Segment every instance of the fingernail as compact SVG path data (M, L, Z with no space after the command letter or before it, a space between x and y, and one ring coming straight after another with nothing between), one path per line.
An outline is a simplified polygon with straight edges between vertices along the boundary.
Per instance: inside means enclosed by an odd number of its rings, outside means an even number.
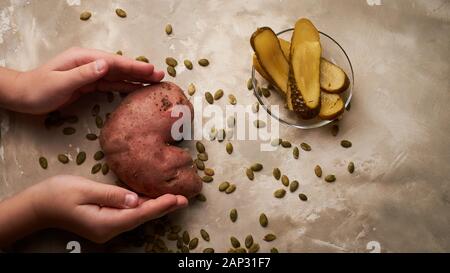
M131 208L136 207L138 199L136 195L132 194L126 194L125 199L125 204L124 204L126 208Z
M97 60L95 63L97 73L102 73L106 66L106 61L103 59L99 59L101 60Z

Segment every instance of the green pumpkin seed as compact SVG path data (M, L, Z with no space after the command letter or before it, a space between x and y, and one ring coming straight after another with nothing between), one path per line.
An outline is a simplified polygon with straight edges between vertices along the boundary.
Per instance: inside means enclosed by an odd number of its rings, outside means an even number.
M285 196L286 192L284 189L279 189L274 192L274 197L279 198L283 198Z
M237 104L237 100L235 96L233 94L229 94L231 95L228 95L228 99L230 104L232 105L236 105Z
M89 20L90 19L92 15L91 12L85 11L81 13L80 16L80 20L85 21Z
M245 241L245 245L248 250L251 246L252 246L254 241L252 235L248 235L247 237L246 235Z
M341 142L341 146L345 148L349 148L352 147L352 143L350 141L346 140L342 140Z
M189 253L190 252L188 247L186 246L182 246L181 251L181 253Z
M239 247L235 249L235 253L247 253L247 250L245 248Z
M209 183L213 181L213 177L211 176L206 175L202 177L202 181L206 183Z
M279 138L277 139L273 139L271 142L271 146L275 146L274 147L278 146L283 143L283 140Z
M195 94L196 90L196 88L194 84L192 82L191 84L189 84L188 89L188 93L191 97L192 96Z
M262 89L259 87L258 86L256 91L259 97L260 97L264 94L262 94Z
M213 169L209 168L206 168L204 171L205 175L212 176L214 176L215 173Z
M279 180L281 176L281 172L279 168L274 168L273 171L273 175L276 180Z
M177 241L178 239L178 234L174 233L170 233L167 235L167 239L170 241Z
M333 136L337 136L339 132L339 125L335 124L336 125L333 125L331 129L331 133Z
M285 140L282 140L281 145L283 148L288 148L292 147L292 145L289 141Z
M286 175L282 175L281 180L282 184L287 187L288 185L289 187L289 179Z
M272 249L271 247L270 253L279 253L278 249L274 247Z
M216 101L222 98L224 94L224 91L221 89L217 90L214 94L214 97L213 97Z
M231 245L235 248L239 248L240 247L240 243L238 239L236 237L232 236L230 238Z
M299 199L303 201L307 201L307 199L308 199L306 195L302 193L299 194Z
M213 95L209 92L205 92L205 99L209 104L213 104L214 103L214 99Z
M96 134L90 133L86 135L86 139L87 139L91 141L94 141L98 139L96 138L98 138Z
M259 222L262 227L267 227L268 225L268 220L267 216L263 213L261 213L259 218Z
M63 164L67 164L69 162L69 158L65 155L63 154L59 154L58 157L58 161L59 161Z
M295 180L291 182L289 188L290 192L294 192L298 189L299 185L299 182Z
M103 163L101 170L103 175L107 175L109 171L109 165L107 163Z
M119 8L115 10L115 11L117 15L118 16L122 18L123 18L127 17L127 13L122 9Z
M206 149L205 148L205 147L202 142L198 141L196 143L196 148L198 153L204 153Z
M225 191L226 194L230 194L234 192L236 189L236 185L234 184L230 184L230 185Z
M322 175L322 170L320 166L318 165L316 165L314 169L315 175L320 178Z
M167 67L167 72L170 76L175 77L176 77L176 71L174 67L170 66Z
M226 138L226 131L224 129L220 129L218 132L217 137L218 142L223 142Z
M198 245L199 240L197 239L199 238L193 238L189 243L188 248L189 246L190 251L191 250L195 249Z
M95 122L98 129L101 129L102 128L104 124L103 120L100 116L96 116Z
M64 120L64 121L68 123L73 124L77 123L79 120L80 119L76 116L67 116L69 117L65 117Z
M195 197L197 201L204 202L207 200L205 195L201 193L200 193L195 196Z
M167 35L168 35L172 34L173 30L172 26L171 24L167 24L165 28L165 31Z
M204 240L209 242L210 241L210 237L207 231L206 233L206 230L202 229L201 229L200 232L201 236Z
M228 154L232 154L233 150L233 146L232 143L228 142L226 146L226 151Z
M336 179L335 175L329 174L331 175L327 175L325 178L325 181L329 183L335 182L336 180Z
M247 176L249 180L254 180L254 173L252 169L251 168L247 168L246 171L246 176Z
M194 161L194 165L195 164L197 169L200 170L204 170L205 168L204 162L198 159L195 159Z
M202 161L207 161L208 159L208 155L205 151L204 153L199 153L197 156L198 159Z
M148 57L147 59L145 56L139 56L135 58L137 59L135 60L142 62L149 63Z
M203 253L215 253L215 250L212 248L205 248L203 251Z
M39 162L40 166L44 169L47 169L48 167L48 162L46 158L45 157L41 157L39 158Z
M230 248L227 253L236 253L236 250L232 248Z
M120 50L119 49L116 53L116 55L118 55L123 56L123 52Z
M217 134L217 130L215 128L211 128L211 130L209 134L210 139L212 142L215 138L216 139Z
M254 164L250 167L252 171L257 172L261 171L263 169L263 165L259 163L256 163Z
M65 127L63 130L63 134L66 135L72 135L76 133L76 129L72 127Z
M306 151L311 151L311 146L309 144L305 143L301 143L301 145L300 145L303 150Z
M173 233L179 233L181 230L182 229L180 225L174 225L170 227L170 231Z
M76 158L76 161L77 165L80 165L84 163L86 159L86 153L82 151L80 152L79 152Z
M95 174L99 172L102 168L102 164L100 163L98 163L94 165L91 170L91 174Z
M251 253L255 253L259 251L260 249L260 247L258 243L254 243L249 249L248 252Z
M253 89L253 85L252 78L249 78L247 82L247 86L248 90L252 90Z
M354 172L355 168L353 161L352 163L351 161L348 165L347 170L348 168L348 172L352 174Z
M266 127L266 123L264 121L260 120L255 120L253 123L255 127L259 129L260 128L264 128Z
M209 60L207 59L200 59L198 62L199 65L205 67L209 65Z
M219 191L223 192L229 188L230 187L230 183L226 181L224 182L222 182L219 186Z
M267 98L270 97L271 93L269 89L267 88L261 88L262 95Z
M258 113L259 111L259 104L260 103L256 102L252 105L252 112L254 113Z
M230 212L230 218L232 222L236 222L238 215L238 214L236 209L232 209Z
M293 152L293 157L296 159L300 158L299 157L299 151L298 147L294 147Z
M276 239L276 235L269 233L270 234L266 234L263 239L264 241L269 242L274 241Z
M191 61L187 59L185 61L184 59L184 63L185 67L189 70L192 70L193 69L193 65Z
M189 231L184 231L182 235L182 238L185 245L188 245L190 242L190 236L188 232Z
M176 67L178 64L177 60L172 57L167 57L165 60L166 64L169 66Z
M101 151L97 151L94 155L94 157L93 155L94 160L98 161L104 158L104 153Z

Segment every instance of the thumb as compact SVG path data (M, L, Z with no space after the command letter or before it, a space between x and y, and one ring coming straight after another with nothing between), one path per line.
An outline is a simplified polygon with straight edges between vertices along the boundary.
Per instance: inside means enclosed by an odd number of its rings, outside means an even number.
M92 83L100 79L107 73L108 69L108 63L103 59L99 59L97 60L77 67L70 70L61 72L58 80L56 84L65 89L74 90L78 89L84 86Z
M98 183L94 183L90 187L86 202L98 205L107 207L120 208L136 208L139 204L139 199L136 193L123 188L117 186Z

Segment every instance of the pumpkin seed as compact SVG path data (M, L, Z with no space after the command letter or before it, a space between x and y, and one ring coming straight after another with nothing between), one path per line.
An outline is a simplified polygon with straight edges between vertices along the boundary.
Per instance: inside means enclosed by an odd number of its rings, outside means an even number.
M202 142L198 141L196 143L196 148L198 152L199 153L203 153L205 152L205 148Z
M281 176L281 172L279 168L274 168L273 171L273 175L276 180L279 180Z
M259 104L260 103L256 102L252 105L252 112L254 113L258 113L259 111Z
M268 220L267 216L263 213L261 213L259 218L259 222L262 227L267 227L268 225Z
M187 59L185 61L184 59L184 63L185 67L189 70L192 70L193 69L193 65L191 61Z
M226 138L226 131L224 129L220 129L218 132L217 137L218 142L220 142L220 143L224 141Z
M271 94L269 89L267 88L261 88L261 93L262 91L263 96L267 98L270 97Z
M232 222L236 222L238 215L238 214L236 209L232 209L230 212L230 218Z
M253 239L252 235L248 235L247 237L246 235L245 241L245 245L248 250L253 244Z
M91 141L94 141L98 139L96 138L98 138L96 134L90 133L86 135L86 139L87 139Z
M311 151L311 146L309 144L302 142L304 143L300 143L302 144L300 145L303 150L306 151Z
M188 232L188 231L185 230L182 235L182 238L185 245L189 244L190 242L190 236Z
M282 140L281 145L281 146L285 148L289 148L293 146L292 145L289 141L285 140Z
M209 168L206 168L204 171L205 174L209 176L214 176L215 173L213 169Z
M256 91L259 97L260 96L261 98L262 94L262 89L259 87L257 87Z
M253 89L253 85L252 78L249 78L247 82L247 86L248 90L252 90Z
M120 50L119 50L115 53L118 55L123 56L123 52Z
M103 163L101 170L103 175L107 175L109 171L109 165L107 163Z
M179 225L174 225L170 227L170 231L173 233L179 233L181 230L181 226Z
M199 153L197 156L198 159L202 161L207 161L208 159L208 155L205 151L204 153Z
M322 170L320 166L318 165L316 165L314 169L315 175L320 178L322 175Z
M91 170L91 174L95 174L99 172L102 168L102 164L100 163L98 163L94 165Z
M352 174L354 172L355 168L353 161L352 163L351 161L348 165L347 170L348 168L348 172Z
M91 12L87 11L85 11L81 13L80 16L80 20L85 21L89 20L92 15Z
M44 169L47 169L48 167L48 162L46 158L45 157L41 157L39 158L39 162L40 166Z
M207 59L200 59L198 62L199 65L205 67L209 65L209 60Z
M188 248L189 246L190 251L191 250L195 249L198 245L199 240L197 239L199 238L193 238L189 243Z
M72 135L76 133L76 129L72 127L65 127L63 130L63 134L66 135Z
M94 155L94 157L93 155L94 160L98 161L104 158L104 153L101 151L97 151Z
M186 246L182 246L181 251L183 253L189 253L190 252L188 247Z
M170 76L175 77L176 77L176 71L174 67L170 66L167 67L167 72Z
M206 183L209 183L213 181L213 177L211 176L206 175L202 177L202 181Z
M210 237L207 231L206 233L206 230L202 229L201 229L200 232L201 236L204 240L209 242L210 241Z
M255 253L259 251L260 249L260 247L258 243L254 243L249 249L248 252L251 253Z
M299 157L299 151L298 147L294 147L293 152L293 157L296 159L300 158Z
M339 125L335 124L336 125L333 125L331 129L331 133L333 136L337 136L339 132Z
M234 184L230 184L230 185L225 191L226 194L230 194L234 192L236 189L236 185Z
M217 134L217 130L215 128L211 128L209 135L211 141L214 141L212 140L216 139Z
M261 171L263 169L263 165L259 163L256 163L252 165L251 168L252 171L257 172Z
M283 198L285 196L286 192L284 189L279 189L274 192L274 197L279 198Z
M281 143L282 145L283 140L279 138L278 139L274 139L271 141L271 145L275 147L280 145Z
M86 153L82 151L80 152L79 152L76 158L76 161L77 165L80 165L84 163L86 158Z
M127 17L127 13L122 9L119 8L115 10L116 14L120 17L123 18Z
M325 181L331 183L336 181L336 179L335 175L329 174L331 175L327 175L325 178Z
M235 249L235 252L238 253L247 253L247 250L245 248L239 247Z
M233 146L232 143L228 142L226 146L226 151L228 154L232 154L233 150Z
M214 100L216 100L216 101L223 97L224 92L222 91L224 90L221 89L217 90L214 94Z
M291 182L289 188L290 192L294 192L298 189L299 185L299 182L295 180Z
M282 175L281 180L282 184L287 187L288 185L289 187L289 179L286 175Z
M228 94L228 99L230 104L232 105L236 105L237 101L236 97L232 94L230 94L229 96Z
M203 170L205 169L205 165L204 165L203 161L199 160L200 159L196 159L194 160L194 164L195 164L197 169L199 170Z
M232 236L230 238L231 245L235 248L239 248L240 247L240 243L238 239L236 237Z
M171 241L177 241L178 239L178 234L174 233L170 233L167 235L167 239Z
M260 120L255 120L253 123L255 127L259 129L260 128L264 128L266 127L266 123L264 121Z
M181 249L184 245L183 240L180 236L177 240L177 241L176 245L178 249Z
M149 63L148 57L147 59L145 56L139 56L135 58L137 59L135 60L147 63Z
M352 143L350 141L346 140L342 140L341 142L341 146L345 148L349 148L352 147Z
M172 57L167 57L165 60L166 64L169 66L176 67L178 64L177 60Z
M165 28L165 31L167 35L168 35L172 34L173 30L172 26L171 24L167 24Z
M58 159L61 163L66 164L69 162L69 158L65 155L63 154L59 154L58 157Z
M308 199L306 195L302 193L299 194L299 199L303 201L307 201L307 199Z
M229 188L230 187L230 183L226 181L224 182L222 182L219 186L219 191L223 192Z
M196 90L196 88L194 84L192 82L191 84L189 84L188 89L188 93L191 97L192 96L195 94Z
M64 121L68 123L73 124L77 123L79 120L80 119L76 116L67 116L69 117L65 117L64 120Z
M230 248L227 253L236 253L236 250L232 248Z
M270 253L279 253L278 249L274 247L272 249L271 247Z
M204 202L207 200L205 195L201 193L200 193L195 196L195 197L197 201Z
M213 104L214 103L214 99L213 95L209 92L206 92L205 95L205 99L209 104Z
M203 253L215 253L215 252L213 248L205 248L203 251Z
M266 234L263 239L264 241L269 242L274 241L276 239L276 235L269 233L270 234Z
M254 180L254 173L252 169L248 168L246 170L246 174L249 180Z

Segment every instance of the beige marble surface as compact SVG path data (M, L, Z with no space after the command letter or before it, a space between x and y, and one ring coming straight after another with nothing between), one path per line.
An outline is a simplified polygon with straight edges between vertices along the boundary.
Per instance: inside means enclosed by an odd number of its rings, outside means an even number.
M224 89L227 94L233 92L241 104L252 104L256 99L246 89L246 81L250 75L251 60L250 35L259 26L267 25L278 31L292 26L298 17L308 17L323 31L333 36L346 50L352 61L355 73L354 96L351 109L340 123L341 130L337 138L331 136L329 127L306 131L281 126L281 136L298 145L307 141L314 149L309 153L301 153L299 160L293 160L290 151L260 152L258 142L234 141L235 153L230 157L224 151L224 145L216 142L207 143L208 153L216 155L207 163L216 170L215 182L204 186L204 192L208 199L207 203L195 203L188 208L171 216L172 221L181 224L194 235L203 227L211 234L211 242L200 241L199 250L209 246L223 252L229 248L229 236L236 236L242 241L247 234L252 233L266 253L273 245L283 252L367 252L372 241L378 242L382 252L450 252L450 137L450 78L450 1L388 1L384 0L306 1L161 1L46 0L40 1L0 0L0 65L24 70L33 68L63 50L72 46L90 47L114 52L120 48L127 56L145 55L159 67L164 69L164 58L171 55L179 60L206 57L212 62L209 68L186 71L180 68L174 82L185 88L192 81L198 86L198 97L206 90ZM66 151L73 156L79 148L92 154L99 148L97 143L83 140L84 133L97 131L88 111L94 103L101 103L103 114L112 110L119 100L110 105L102 94L84 98L64 111L78 114L82 121L76 126L79 133L72 137L63 137L59 131L46 131L42 125L42 118L1 112L0 175L0 199L10 195L49 176L64 173L83 175L99 182L113 182L114 176L90 175L91 158L81 168L71 164L62 167L53 155ZM65 252L68 240L81 240L73 235L58 231L46 231L20 242L16 250ZM280 167L283 172L300 181L300 189L281 200L272 197L273 191L281 186L270 176L273 167ZM336 173L337 183L328 184L316 178L312 170L316 164L321 164L325 172ZM263 163L265 167L253 182L246 181L244 167L256 161ZM234 181L239 188L231 196L217 192L217 183L224 180ZM50 158L50 168L46 172L38 167L37 159L42 153ZM265 230L258 225L258 216L265 211L271 223ZM239 210L239 220L233 224L227 216L231 207ZM82 251L99 251L104 248L82 241ZM128 11L128 19L119 19L113 12L117 6ZM79 13L85 10L94 12L89 22L79 21ZM277 233L278 239L270 244L261 240L269 232ZM346 150L340 147L339 141L344 138L353 141L353 148ZM352 176L346 172L346 164L351 160L356 163L356 171ZM165 23L173 24L174 34L168 38L164 32ZM298 192L307 193L309 202L300 202ZM143 251L119 245L117 251Z

